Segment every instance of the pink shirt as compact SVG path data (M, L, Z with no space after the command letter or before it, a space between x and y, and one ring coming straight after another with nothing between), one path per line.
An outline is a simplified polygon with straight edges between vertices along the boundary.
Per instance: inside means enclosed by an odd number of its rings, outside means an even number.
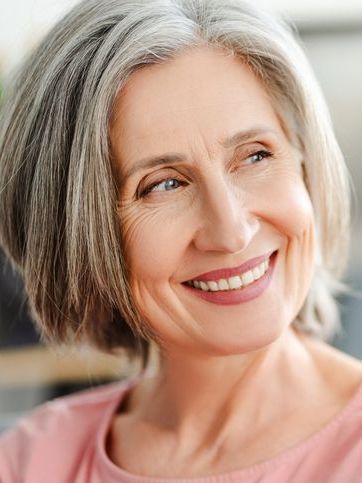
M168 483L172 482L214 483L362 483L362 385L344 409L339 412L326 426L302 442L294 446L275 457L246 469L230 472L223 475L189 479L166 479L141 477L133 475L119 468L108 458L105 448L105 440L111 420L128 388L137 382L137 378L126 381L110 384L62 398L56 399L41 406L18 423L16 427L3 434L0 439L0 483L147 483Z

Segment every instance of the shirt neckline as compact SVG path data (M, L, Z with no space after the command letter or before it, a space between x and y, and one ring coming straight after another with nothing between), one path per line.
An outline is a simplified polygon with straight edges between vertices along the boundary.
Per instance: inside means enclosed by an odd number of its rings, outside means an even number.
M142 483L219 483L224 478L229 479L238 478L239 480L253 476L255 477L260 476L267 471L281 465L287 460L297 456L301 453L307 450L329 434L334 428L342 423L353 411L360 403L362 408L362 380L357 389L344 407L338 411L336 415L320 429L315 432L303 440L280 453L264 461L255 464L247 468L203 477L179 478L173 478L151 477L133 474L117 466L108 456L106 450L106 438L110 427L111 421L128 392L131 390L141 377L149 377L145 376L137 376L122 382L119 387L121 393L110 406L105 414L101 427L97 435L96 450L96 456L98 459L98 465L109 483L117 482L121 481L125 483L129 482Z

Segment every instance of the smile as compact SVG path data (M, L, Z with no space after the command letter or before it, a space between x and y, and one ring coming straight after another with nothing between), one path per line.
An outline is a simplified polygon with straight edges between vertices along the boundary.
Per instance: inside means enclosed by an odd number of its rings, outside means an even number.
M264 261L252 269L240 274L226 279L222 278L218 280L207 281L197 280L188 281L187 284L201 290L206 291L226 291L238 289L245 287L251 284L260 278L265 274L269 267L269 258Z
M209 303L220 305L232 305L245 303L259 297L265 292L272 281L274 269L276 264L278 251L275 251L262 261L258 261L258 263L247 270L231 277L217 280L191 280L181 284L189 294Z

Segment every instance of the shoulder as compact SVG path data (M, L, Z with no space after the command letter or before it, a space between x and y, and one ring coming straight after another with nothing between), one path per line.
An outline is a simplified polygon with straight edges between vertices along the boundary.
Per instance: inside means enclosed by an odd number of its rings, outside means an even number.
M360 379L359 385L353 387L353 392L348 401L344 406L326 426L307 441L305 448L308 452L308 458L305 464L305 470L308 476L304 481L311 481L318 476L319 481L348 482L355 482L360 481L362 470L362 383Z
M96 434L118 404L130 383L128 380L104 385L67 396L55 399L40 406L20 420L17 425L0 436L0 477L9 482L26 481L25 475L31 472L46 471L45 467L48 465L52 466L52 473L57 470L64 474L65 468L74 464L94 441ZM21 466L22 475L19 475L19 461L23 462Z

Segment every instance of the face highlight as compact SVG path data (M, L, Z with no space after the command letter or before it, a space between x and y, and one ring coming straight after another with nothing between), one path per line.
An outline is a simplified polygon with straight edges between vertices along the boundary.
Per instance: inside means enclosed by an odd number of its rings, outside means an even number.
M166 63L149 66L132 74L115 105L110 135L113 153L121 179L119 214L126 259L131 273L130 281L135 302L143 317L164 342L166 350L184 350L217 355L237 354L261 348L277 339L295 318L306 296L313 273L315 245L313 212L309 196L302 179L299 155L287 139L267 93L247 65L236 58L211 48L195 48ZM242 303L225 305L211 303L196 296L184 287L184 283L206 272L224 268L236 267L272 251L277 253L273 274L267 289L258 296Z

